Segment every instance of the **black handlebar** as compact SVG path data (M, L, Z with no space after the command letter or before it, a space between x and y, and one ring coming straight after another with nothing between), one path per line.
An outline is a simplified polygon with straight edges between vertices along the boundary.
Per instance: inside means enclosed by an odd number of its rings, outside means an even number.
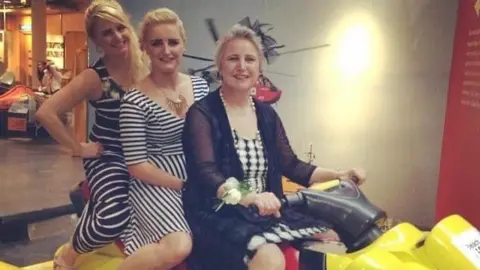
M284 195L280 200L282 209L291 208L299 208L301 211L332 225L332 229L336 231L342 241L350 252L358 250L368 245L377 239L383 233L375 223L381 219L386 217L386 213L371 203L367 199L357 186L355 180L342 180L336 185L326 190L305 189L297 192ZM249 207L249 212L254 215L260 217L259 210L255 204Z

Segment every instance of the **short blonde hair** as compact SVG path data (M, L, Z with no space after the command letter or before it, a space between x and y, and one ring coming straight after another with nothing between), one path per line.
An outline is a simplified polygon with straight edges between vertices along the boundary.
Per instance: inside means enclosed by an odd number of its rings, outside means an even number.
M233 40L240 39L244 39L250 41L254 46L258 54L258 58L261 73L263 71L264 61L264 57L263 53L262 46L255 33L253 30L245 26L238 24L236 24L229 30L227 34L220 38L217 43L216 49L214 55L214 61L218 71L221 67L221 62L225 52L226 46Z
M85 28L89 37L95 41L94 37L95 33L94 30L96 19L99 18L123 25L128 29L130 36L130 40L129 44L130 48L130 55L128 60L130 61L130 79L132 86L138 82L147 74L148 70L143 54L138 43L138 38L135 31L132 26L128 17L121 5L116 0L94 0L88 7L85 12Z
M144 43L148 31L152 26L165 23L166 24L171 23L177 25L179 29L180 35L185 44L187 40L186 32L184 28L183 23L180 18L175 12L170 9L166 8L159 8L154 10L149 11L145 14L141 23L140 24L140 43Z

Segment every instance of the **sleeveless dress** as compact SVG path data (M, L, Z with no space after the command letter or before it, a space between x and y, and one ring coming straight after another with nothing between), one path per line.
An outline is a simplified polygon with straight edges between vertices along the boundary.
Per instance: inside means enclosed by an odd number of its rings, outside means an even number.
M185 166L185 161L181 139L184 124L184 120L169 112L138 90L133 90L125 95L121 106L120 127L126 164L131 165L147 162L185 181L187 177ZM133 178L130 184L129 201L132 208L131 215L131 221L122 236L122 240L125 246L125 254L130 255L140 247L160 241L165 235L176 232L183 232L190 233L190 229L184 216L181 193L173 189L149 184ZM201 99L209 93L207 82L203 79L195 76L191 76L195 102Z
M101 58L90 67L98 74L102 82L103 94L98 100L88 102L95 108L95 122L89 136L89 141L103 144L104 152L99 158L83 159L85 173L90 189L90 199L83 211L73 237L73 248L80 253L87 253L109 244L118 238L128 223L130 212L128 200L128 189L130 181L130 176L124 161L120 137L119 125L120 101L125 92L111 78Z

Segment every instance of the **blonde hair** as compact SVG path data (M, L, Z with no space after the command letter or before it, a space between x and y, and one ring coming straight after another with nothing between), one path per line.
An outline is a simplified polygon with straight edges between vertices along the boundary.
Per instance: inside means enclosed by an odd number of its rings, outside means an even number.
M130 36L130 40L129 44L130 48L130 54L128 59L130 63L129 73L131 86L139 82L147 74L148 70L145 60L145 58L140 48L137 35L130 22L130 20L121 5L115 0L94 0L85 11L85 28L89 37L94 41L94 30L96 19L99 18L124 25L128 29Z
M186 32L183 25L182 21L176 13L170 9L166 8L160 8L148 11L144 16L139 28L140 28L140 43L143 44L145 40L148 30L153 26L159 24L170 24L168 23L176 24L179 30L182 41L186 43L187 39Z
M222 37L217 41L217 45L214 54L214 59L217 70L220 70L221 66L221 62L225 52L225 50L229 42L238 39L244 39L251 42L254 46L258 54L259 65L261 73L263 71L264 61L264 57L263 53L262 46L255 33L253 30L245 26L238 24L236 24L229 30L227 34Z

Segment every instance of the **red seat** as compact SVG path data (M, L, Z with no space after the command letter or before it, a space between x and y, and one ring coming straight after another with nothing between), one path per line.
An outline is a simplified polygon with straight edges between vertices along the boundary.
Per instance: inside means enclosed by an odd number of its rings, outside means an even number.
M299 270L299 261L297 255L297 249L289 245L285 244L280 246L285 258L285 270ZM88 201L90 198L90 192L87 180L82 183L82 190L85 201ZM121 240L117 239L114 243L122 252L123 254L124 246ZM181 266L180 264L181 269L187 270L187 265L183 262Z

